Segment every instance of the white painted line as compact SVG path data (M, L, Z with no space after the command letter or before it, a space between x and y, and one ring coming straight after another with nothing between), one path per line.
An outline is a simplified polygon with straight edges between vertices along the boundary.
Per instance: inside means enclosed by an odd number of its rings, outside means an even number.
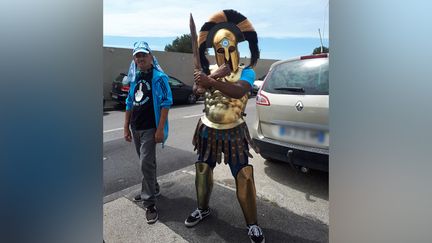
M104 131L102 132L104 133L113 132L114 131L123 130L123 128L114 128L116 129L112 129Z
M223 187L232 191L236 191L236 189L234 188L232 188L226 185L219 182L216 182L214 183L222 187Z
M182 117L184 118L189 118L194 117L203 116L203 113L199 114L192 115L184 116Z
M230 190L232 191L236 191L236 189L234 188L232 188L224 184L217 181L214 181L214 183L220 186ZM194 176L196 175L195 172L191 171L186 171L184 170L181 172L186 173Z

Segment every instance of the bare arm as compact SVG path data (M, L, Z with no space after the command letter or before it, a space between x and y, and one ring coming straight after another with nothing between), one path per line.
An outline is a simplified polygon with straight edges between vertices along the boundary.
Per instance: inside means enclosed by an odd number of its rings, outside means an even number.
M240 80L234 83L225 82L221 82L214 80L211 82L213 87L226 95L230 97L238 99L244 96L248 91L251 87L250 86L246 81Z
M127 142L131 142L132 140L132 138L129 126L130 122L131 112L130 110L127 110L125 113L124 131L124 137Z
M208 76L203 73L199 73L197 72L194 77L200 85L207 88L212 87L220 91L226 95L230 97L238 99L244 96L251 88L249 83L245 81L241 80L238 81L234 83L226 82L221 82L214 79Z
M222 65L218 67L218 69L211 73L208 77L214 79L222 78L230 74L231 73L231 69L229 65L225 64L222 64ZM197 84L197 79L195 79L195 81L193 85L193 92L196 94L200 95L204 94L205 90L206 89L202 87ZM194 76L201 71L196 69L194 71Z
M163 142L164 136L164 126L166 121L168 117L168 113L169 109L165 108L163 108L162 107L161 112L159 123L157 127L156 133L155 135L155 139L156 143L158 143Z

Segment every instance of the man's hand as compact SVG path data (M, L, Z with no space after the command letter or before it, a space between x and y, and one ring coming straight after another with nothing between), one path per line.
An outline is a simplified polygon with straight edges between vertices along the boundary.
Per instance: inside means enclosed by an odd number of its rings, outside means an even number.
M197 95L203 95L205 93L206 89L203 87L199 85L198 86L197 80L194 80L193 89L193 93ZM195 79L195 74L200 72L200 70L196 69L194 69L194 77Z
M195 71L194 74L194 80L198 87L201 87L207 89L211 87L211 85L212 79L202 72L198 71Z
M157 128L155 135L155 143L162 143L164 138L164 134L163 127L158 127L160 128Z
M130 142L132 141L132 138L131 133L129 127L124 127L124 135L125 141Z
M214 79L222 78L229 75L231 72L232 71L230 66L228 64L224 63L224 64L218 67L218 69L211 74L210 77Z

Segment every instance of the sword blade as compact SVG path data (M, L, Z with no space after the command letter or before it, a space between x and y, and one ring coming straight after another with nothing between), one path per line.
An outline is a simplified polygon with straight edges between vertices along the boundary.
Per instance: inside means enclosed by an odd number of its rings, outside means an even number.
M190 27L192 46L193 56L194 68L200 70L201 70L200 55L199 56L198 43L198 39L195 25L193 17L191 12L190 17Z

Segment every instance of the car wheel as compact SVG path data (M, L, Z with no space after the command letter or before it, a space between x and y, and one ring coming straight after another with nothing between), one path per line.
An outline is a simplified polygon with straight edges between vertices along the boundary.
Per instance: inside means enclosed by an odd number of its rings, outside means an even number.
M197 99L195 95L192 93L187 97L187 103L190 104L195 104Z

